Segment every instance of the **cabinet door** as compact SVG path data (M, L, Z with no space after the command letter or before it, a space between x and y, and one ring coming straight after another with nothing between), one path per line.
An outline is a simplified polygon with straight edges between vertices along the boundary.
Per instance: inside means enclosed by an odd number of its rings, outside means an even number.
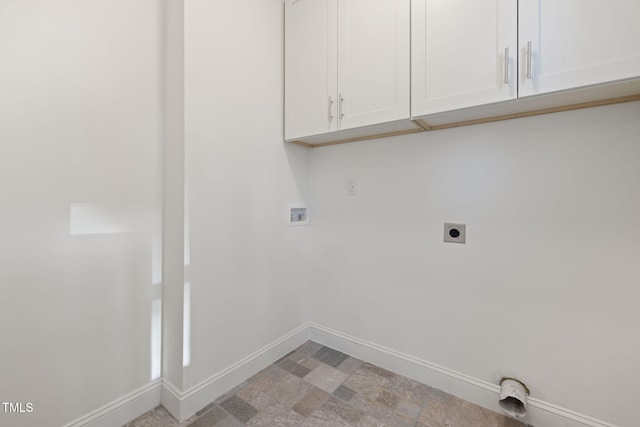
M417 116L513 99L517 97L517 2L513 0L412 0L412 115Z
M519 50L521 55L519 76L520 82L519 93L521 97L640 76L640 0L519 0Z
M340 129L344 129L409 118L410 110L410 0L338 0L338 101L340 105Z
M337 129L337 82L337 0L286 0L285 8L285 140L329 132Z

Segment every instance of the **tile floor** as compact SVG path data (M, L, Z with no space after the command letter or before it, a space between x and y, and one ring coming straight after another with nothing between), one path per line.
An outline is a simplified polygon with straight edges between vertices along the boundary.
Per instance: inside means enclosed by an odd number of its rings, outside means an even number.
M423 384L370 364L314 342L309 341L213 402L183 423L179 423L161 406L124 426L127 427L217 427L258 426L273 427L290 426L313 427L319 426L344 427L523 427L523 424L465 401Z

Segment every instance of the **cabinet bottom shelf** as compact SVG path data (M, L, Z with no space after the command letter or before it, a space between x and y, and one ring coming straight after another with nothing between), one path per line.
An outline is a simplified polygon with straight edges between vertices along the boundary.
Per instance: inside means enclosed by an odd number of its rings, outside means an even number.
M359 128L300 138L289 139L287 142L313 148L380 138L473 125L586 108L627 102L640 101L640 78L558 92L446 112L433 114Z
M426 130L431 131L492 122L579 109L640 100L640 78L625 80L594 86L589 86L570 90L539 95L491 104L483 105L457 110L415 117L412 118Z
M308 147L319 147L373 139L382 138L425 131L419 124L409 119L400 120L357 128L298 138L287 139L286 141L291 143Z

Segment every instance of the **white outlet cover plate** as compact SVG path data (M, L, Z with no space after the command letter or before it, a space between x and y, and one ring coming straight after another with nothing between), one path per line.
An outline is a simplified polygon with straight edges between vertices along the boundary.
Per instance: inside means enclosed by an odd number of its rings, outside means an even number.
M346 186L346 195L352 197L357 195L357 180L354 178L346 178L345 182Z
M290 227L301 226L305 226L309 224L309 210L305 203L294 203L288 205L287 214L287 222ZM301 213L299 212L303 210L303 217L300 219L294 218L297 216L293 213L296 212Z

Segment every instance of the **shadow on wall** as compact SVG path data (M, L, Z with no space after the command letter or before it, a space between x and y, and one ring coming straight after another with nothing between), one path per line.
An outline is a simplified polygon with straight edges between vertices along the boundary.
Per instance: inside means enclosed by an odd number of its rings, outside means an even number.
M161 377L162 313L162 246L161 223L157 209L151 206L141 206L103 205L88 203L71 203L70 210L69 232L71 236L119 234L132 233L139 233L148 236L151 253L151 293L152 297L150 307L150 377L152 381ZM185 325L187 325L186 319L188 302L187 297L188 283L185 283ZM189 341L188 336L185 332L185 346Z

